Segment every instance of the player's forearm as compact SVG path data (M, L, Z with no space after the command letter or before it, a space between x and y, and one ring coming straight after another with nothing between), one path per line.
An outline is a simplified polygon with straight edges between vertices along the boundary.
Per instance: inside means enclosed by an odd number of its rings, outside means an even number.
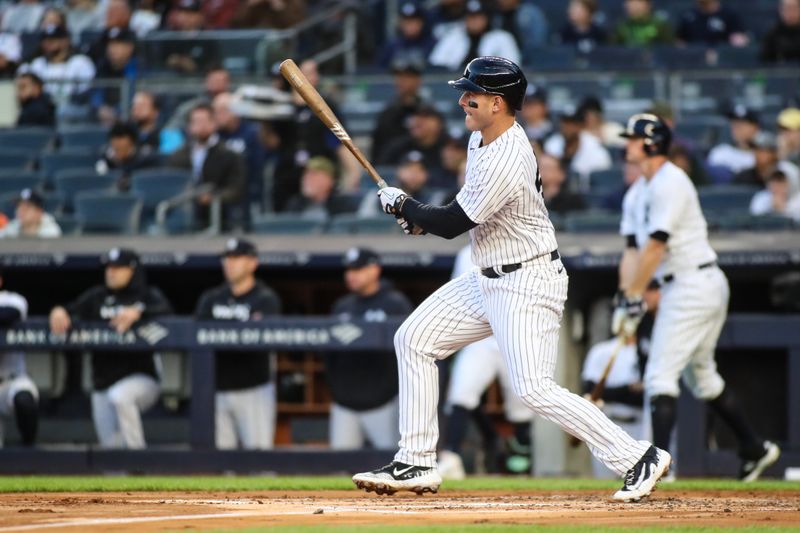
M630 285L625 290L626 296L641 296L645 289L652 279L655 272L658 266L662 261L665 249L665 243L651 238L648 241L643 250L641 251L636 270Z
M619 269L618 273L619 277L619 289L625 291L632 283L635 276L636 270L639 260L639 252L637 248L631 247L626 247L624 251L619 265Z
M464 212L456 200L454 200L445 206L434 206L422 203L410 197L402 205L401 214L405 219L420 227L429 233L448 239L454 238L477 226Z

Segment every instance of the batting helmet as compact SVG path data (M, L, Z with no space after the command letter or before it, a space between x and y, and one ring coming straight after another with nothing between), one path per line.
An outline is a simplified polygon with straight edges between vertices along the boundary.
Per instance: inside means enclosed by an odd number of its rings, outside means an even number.
M646 153L650 156L667 154L672 140L672 134L670 129L664 121L655 115L646 113L634 115L629 119L625 131L619 135L625 138L640 138L644 139L644 148Z
M448 82L453 88L463 91L492 94L504 97L512 108L517 110L521 109L527 86L527 81L520 67L510 60L501 57L491 56L484 56L473 59L466 67L463 76L459 79Z

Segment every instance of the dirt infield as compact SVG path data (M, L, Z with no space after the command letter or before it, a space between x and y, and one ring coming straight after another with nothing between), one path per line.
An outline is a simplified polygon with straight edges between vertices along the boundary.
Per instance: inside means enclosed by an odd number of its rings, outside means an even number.
M661 490L641 504L620 504L609 501L610 492L586 491L563 492L523 491L444 491L439 494L420 497L410 494L381 497L353 491L284 491L208 493L151 492L119 493L33 493L0 495L0 532L50 530L85 531L150 531L192 529L233 529L278 526L289 526L419 524L473 524L488 523L554 525L684 526L701 524L705 526L800 526L800 491L687 491Z

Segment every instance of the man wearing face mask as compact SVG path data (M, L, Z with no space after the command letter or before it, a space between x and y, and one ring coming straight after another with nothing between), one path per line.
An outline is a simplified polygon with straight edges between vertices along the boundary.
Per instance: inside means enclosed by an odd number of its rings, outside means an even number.
M91 396L93 420L101 447L106 448L141 449L146 446L140 414L152 407L157 401L160 389L152 352L130 351L106 351L98 350L91 353L93 391ZM102 259L105 269L105 283L88 289L75 300L65 306L57 306L52 309L49 319L52 333L63 336L72 328L72 319L86 321L106 321L117 333L125 333L141 320L172 313L171 305L159 289L148 286L137 253L131 249L113 248Z

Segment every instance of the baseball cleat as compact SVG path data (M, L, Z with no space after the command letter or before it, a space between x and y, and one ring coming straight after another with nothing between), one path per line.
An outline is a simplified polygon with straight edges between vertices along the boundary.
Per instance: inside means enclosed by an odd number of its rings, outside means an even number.
M672 458L668 452L651 445L639 461L626 474L623 487L612 496L614 500L626 502L637 502L651 494L659 480L668 473Z
M368 492L375 492L380 495L392 495L398 491L409 491L421 495L427 492L437 493L442 480L436 468L419 467L395 461L379 469L354 475L352 479L357 487Z
M745 461L742 465L739 477L742 482L751 482L757 480L763 471L776 462L780 455L780 449L777 445L770 441L764 441L764 453L760 458L752 460Z

